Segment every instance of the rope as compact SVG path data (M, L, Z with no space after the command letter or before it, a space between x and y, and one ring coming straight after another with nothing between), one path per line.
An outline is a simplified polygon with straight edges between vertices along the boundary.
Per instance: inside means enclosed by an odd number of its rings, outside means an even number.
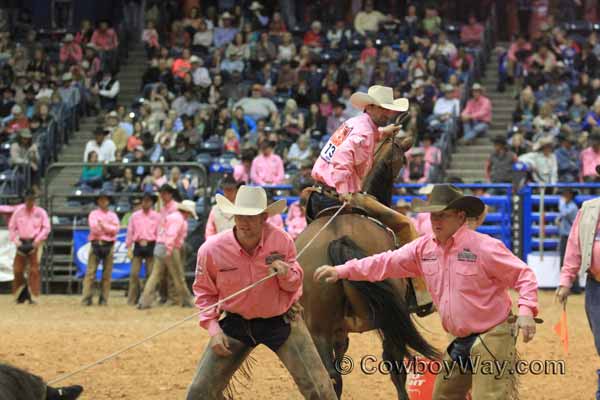
M154 338L163 334L181 325L202 313L217 307L229 300L238 296L243 293L248 291L277 275L277 272L273 272L250 285L243 288L238 291L211 305L203 308L196 312L180 320L157 332L108 355L98 360L83 366L71 372L54 378L46 383L52 385L92 368L116 357L123 353L149 341ZM344 202L342 205L316 233L311 239L296 255L297 260L314 241L331 223L340 213L348 203Z

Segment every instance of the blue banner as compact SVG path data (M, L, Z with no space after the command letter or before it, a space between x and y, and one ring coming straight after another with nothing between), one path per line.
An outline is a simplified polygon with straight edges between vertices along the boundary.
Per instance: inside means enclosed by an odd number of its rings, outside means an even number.
M131 268L131 260L127 257L126 238L126 229L122 228L119 232L115 246L113 259L114 261L112 275L112 279L123 279L129 277ZM75 262L78 271L77 275L80 279L85 275L87 267L89 253L91 250L91 244L88 240L89 233L89 229L79 229L74 231L73 235L74 253ZM98 267L96 275L97 280L101 279L103 268L102 263ZM143 278L146 276L145 265L143 265L139 276Z

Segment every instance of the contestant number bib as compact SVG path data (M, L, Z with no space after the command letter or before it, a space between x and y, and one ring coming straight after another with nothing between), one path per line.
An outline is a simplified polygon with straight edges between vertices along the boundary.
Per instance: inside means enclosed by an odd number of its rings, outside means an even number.
M328 163L330 163L337 149L345 140L353 128L346 125L347 124L342 124L334 133L329 140L320 153L320 157Z

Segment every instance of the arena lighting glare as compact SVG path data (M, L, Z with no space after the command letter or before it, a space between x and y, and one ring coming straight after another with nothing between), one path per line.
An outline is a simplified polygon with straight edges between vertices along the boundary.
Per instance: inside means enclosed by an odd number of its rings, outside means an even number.
M0 180L2 180L6 179L6 175L5 174L1 174L0 176Z
M138 102L143 103L145 102L145 98L141 97L138 99Z
M130 112L129 115L129 117L133 119L134 117L135 119L135 113L134 112Z
M82 191L80 190L76 190L75 193L75 195L79 196L82 195Z

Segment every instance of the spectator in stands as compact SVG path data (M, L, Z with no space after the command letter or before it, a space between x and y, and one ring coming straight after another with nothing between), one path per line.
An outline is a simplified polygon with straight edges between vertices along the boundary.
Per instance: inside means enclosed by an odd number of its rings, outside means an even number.
M326 133L331 136L337 129L347 118L344 114L346 107L342 102L337 101L333 103L333 110L331 114L327 118L326 129Z
M195 152L191 147L188 139L181 135L178 135L175 142L175 146L167 151L165 158L165 162L190 162L194 160Z
M240 153L240 144L236 134L233 129L230 128L225 131L225 134L223 140L223 148L225 152L230 152L238 154Z
M203 54L208 54L209 49L212 45L213 41L213 28L209 29L205 21L204 20L200 20L197 31L194 33L193 40L193 50L199 52Z
M251 55L251 59L259 65L263 65L265 63L271 62L275 60L277 56L277 48L271 40L266 32L262 32L260 36L259 42L254 45L254 49Z
M118 35L116 33L109 25L108 21L104 20L99 23L98 28L93 33L90 42L99 52L105 68L114 68L116 60L116 51L119 45Z
M453 118L458 118L460 115L460 101L454 97L454 88L452 85L444 84L441 89L444 95L436 100L433 110L433 114L428 119L429 125L434 128L441 125L445 131L453 125Z
M583 182L599 182L600 178L596 172L596 166L600 164L600 132L597 129L590 134L588 139L590 146L581 151L580 158L581 168L580 177Z
M37 144L33 143L33 137L28 127L17 131L17 140L11 144L10 151L10 163L13 167L18 166L21 168L27 168L30 175L32 185L33 185L37 193L39 190L39 184L40 178L39 171L40 153ZM26 173L23 169L19 169L20 173Z
M242 150L241 155L240 161L236 160L230 164L234 167L233 176L237 182L241 182L247 184L251 184L250 175L253 161L256 153L253 149L248 148Z
M557 136L560 130L561 125L559 120L557 116L553 112L553 106L550 102L546 102L540 109L539 115L534 118L533 123L534 134L533 139L535 141L542 137L548 136L553 137Z
M244 114L250 116L256 120L261 119L270 119L275 122L277 114L277 108L274 102L268 98L262 96L262 86L258 84L252 85L251 97L246 97L237 102L233 107L242 107L244 110Z
M75 42L72 34L68 33L63 39L63 43L60 49L59 58L60 62L67 65L80 64L83 58L83 52L81 47L79 43Z
M282 112L281 119L281 127L286 133L290 137L297 137L300 133L304 132L304 116L298 109L297 104L295 100L290 98L291 99L286 100L285 106Z
M293 35L289 32L285 32L282 36L282 42L278 45L277 60L280 62L291 62L295 58L296 54L296 47L293 41Z
M15 257L13 261L13 267L14 279L12 285L12 291L17 303L24 303L22 293L27 287L24 276L27 264L29 264L28 273L28 291L33 295L29 299L30 304L37 304L41 293L40 264L44 243L47 238L51 228L47 213L44 209L36 205L36 194L31 190L26 190L23 194L24 204L17 206L10 218L8 226L10 240L16 247Z
M467 144L472 144L477 137L486 133L491 121L492 105L489 99L482 94L483 88L479 83L475 83L472 88L472 93L473 97L468 101L466 106L461 115L462 120L463 122L464 134L462 141Z
M410 157L407 158L407 163L404 169L403 178L404 182L409 183L426 183L428 178L430 166L425 161L425 153L423 149L419 147L411 149Z
M191 65L191 72L193 80L193 84L198 87L204 90L208 89L212 83L209 71L204 65L204 60L194 55L192 55L190 59Z
M322 31L322 25L320 21L316 20L311 23L310 30L305 33L303 41L303 44L308 47L315 52L319 52L323 46L324 38Z
M362 50L360 54L360 61L364 63L369 59L376 59L377 57L377 50L374 46L373 40L369 38L368 37L365 41L365 46Z
M308 135L301 135L296 142L292 144L287 154L286 161L290 164L296 166L299 170L303 162L312 159L312 150L310 147L310 139Z
M95 129L94 134L94 139L89 141L86 145L83 158L84 162L88 159L88 155L91 151L95 151L98 155L99 162L111 162L115 160L116 147L113 141L106 136L111 132L100 126Z
M152 59L156 53L160 50L159 37L158 33L155 27L154 21L150 20L146 22L146 26L142 33L142 39L146 53L147 59Z
M6 117L2 121L4 125L4 132L9 135L20 131L29 127L29 120L23 112L22 108L18 104L14 104L10 110L10 114Z
M245 63L250 57L250 52L248 44L245 41L242 33L237 33L231 43L227 47L224 54L226 58L220 62L220 70L230 75L234 71L241 73L244 71Z
M182 79L191 71L191 53L188 48L184 48L182 52L181 57L175 60L172 65L172 73L175 78Z
M285 222L285 227L287 232L291 235L293 239L296 239L302 231L306 228L307 224L306 215L306 197L301 197L300 200L294 202L290 205L288 210L287 215Z
M11 111L14 105L16 104L14 100L15 95L15 91L9 86L5 86L2 90L2 98L0 102L0 117L5 118L11 114Z
M393 20L392 16L387 16L380 12L374 9L374 0L366 0L364 4L364 9L356 14L354 21L354 27L357 32L362 35L365 36L370 33L377 33L379 30L379 24Z
M81 185L96 189L100 188L103 182L104 170L102 166L91 166L85 165L82 170L82 173L79 181L77 185L79 186ZM96 151L90 151L88 154L87 163L89 164L98 163L98 155Z
M433 44L429 52L428 56L431 57L441 56L448 60L452 59L457 53L456 46L452 42L448 41L445 32L439 32L437 43Z
M100 101L100 105L103 110L108 111L116 109L117 106L118 96L120 92L120 84L118 79L114 76L110 70L104 70L102 74L102 79L98 83L98 93Z
M214 235L225 230L233 228L235 224L233 216L222 212L219 207L213 206L206 221L205 234L205 240ZM239 187L244 183L236 180L232 175L227 174L223 176L220 184L223 194L230 202L234 203Z
M511 183L513 178L513 163L517 161L517 155L508 149L506 138L498 136L493 139L494 147L494 151L487 160L486 167L486 179L492 183Z
M580 132L582 123L589 111L587 107L584 103L584 100L580 93L574 92L572 95L572 103L568 111L568 121L567 123L570 128L576 132Z
M75 108L79 104L80 100L80 92L78 88L73 85L72 72L67 72L62 75L62 86L57 90L63 103L67 108Z
M283 183L284 177L284 165L282 160L278 155L273 154L274 144L270 141L266 140L261 143L260 148L261 153L253 160L250 173L250 178L253 183L259 185L277 185Z
M463 25L461 28L460 37L461 41L465 46L470 47L478 47L482 44L484 28L483 25L478 22L475 15L471 14L468 20L468 24Z
M223 48L228 44L232 42L235 36L238 32L238 30L232 26L232 15L226 10L221 16L221 21L222 25L214 29L214 46L220 49Z
M582 124L582 129L589 132L594 130L600 127L600 97L594 103L591 109L586 116Z
M577 182L579 179L580 165L579 154L578 150L574 147L576 140L573 134L566 132L558 134L559 146L555 151L558 167L558 180L561 182Z
M171 109L175 111L178 117L187 116L192 116L197 113L201 106L199 102L195 99L192 88L188 86L186 86L183 91L183 94L178 97L173 101L171 105Z
M422 138L421 147L424 152L424 161L428 164L430 168L436 168L440 166L442 162L442 155L440 149L434 145L434 137L429 133L425 133Z
M533 63L537 63L542 66L543 71L546 73L551 73L555 68L557 64L557 59L553 52L551 52L546 43L542 42L539 46L538 50L532 55L528 62Z
M92 306L93 286L96 276L96 271L99 263L102 263L103 267L101 293L98 305L107 305L110 289L113 260L114 245L116 241L120 225L119 218L114 212L109 210L111 199L109 192L103 191L97 196L96 200L98 208L93 211L89 214L88 222L90 229L89 241L91 242L91 250L89 253L86 272L83 282L82 305L87 306Z
M533 179L536 183L553 184L558 181L558 165L556 157L553 151L554 149L554 138L547 136L541 138L534 144L532 152L519 156L518 160L526 164L529 168Z
M523 126L529 131L533 131L533 121L539 112L539 108L535 98L535 95L533 91L530 87L526 87L521 91L518 104L516 109L513 113L513 123Z
M526 39L525 35L522 33L518 35L516 42L512 42L508 50L507 59L507 65L506 70L510 83L514 77L515 68L518 62L524 63L531 54L532 50L532 46Z

